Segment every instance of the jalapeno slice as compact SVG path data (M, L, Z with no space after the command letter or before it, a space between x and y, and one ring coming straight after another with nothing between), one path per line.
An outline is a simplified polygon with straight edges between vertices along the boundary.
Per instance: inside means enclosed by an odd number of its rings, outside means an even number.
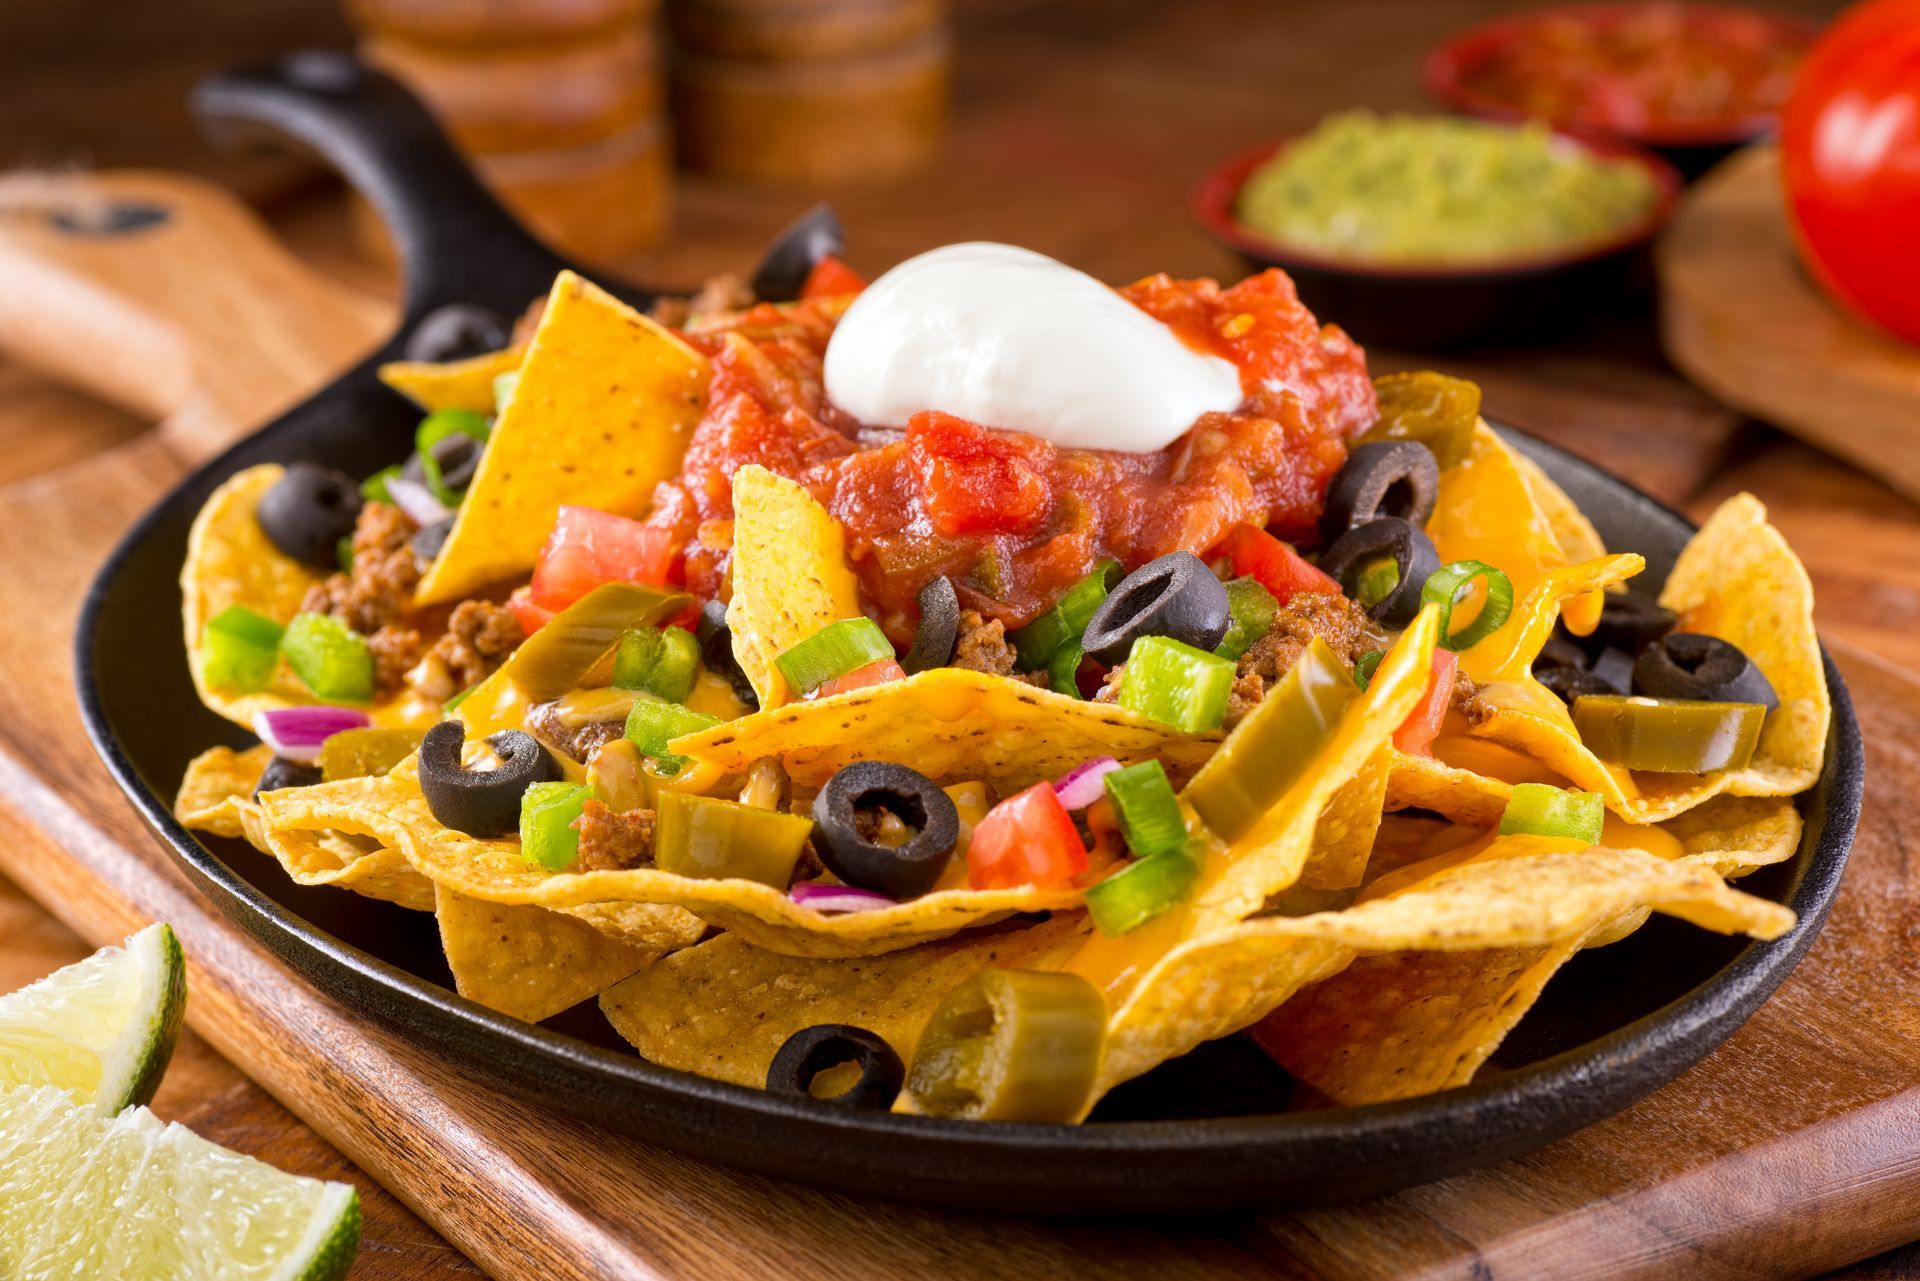
M1763 705L1603 695L1578 697L1573 706L1573 722L1584 744L1599 758L1637 771L1696 774L1744 767L1752 758L1768 711Z
M1279 685L1250 714L1190 782L1184 795L1205 824L1223 840L1232 841L1247 832L1290 788L1359 691L1332 650L1317 636Z
M318 761L325 781L332 782L344 779L385 774L417 749L422 737L422 732L396 728L369 727L343 731L329 736L322 745Z
M691 600L688 596L630 583L608 583L592 589L532 635L513 654L506 665L507 678L535 703L554 699L575 687L629 630L654 627L682 611Z
M813 826L810 818L762 809L719 798L660 789L655 798L657 820L655 863L660 870L698 879L747 879L786 890Z
M1413 440L1428 446L1443 469L1468 458L1480 407L1481 391L1474 383L1428 371L1390 374L1373 380L1380 414L1375 423L1358 438L1362 442Z
M908 1092L921 1111L930 1115L974 1120L1069 1122L1081 1115L1095 1082L1105 1044L1106 1000L1091 982L1077 974L990 969L972 976L946 997L923 1033L908 1079Z

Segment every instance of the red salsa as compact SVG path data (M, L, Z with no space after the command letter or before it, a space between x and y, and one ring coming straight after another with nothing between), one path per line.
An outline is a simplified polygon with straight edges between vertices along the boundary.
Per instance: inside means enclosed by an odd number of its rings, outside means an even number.
M845 299L814 299L786 309L762 305L688 337L714 361L709 407L691 439L679 477L660 486L647 524L670 531L685 549L686 584L702 597L723 596L731 536L730 476L741 466L754 462L806 485L846 528L850 558L885 630L900 644L911 640L917 592L934 576L950 576L965 604L1014 628L1033 618L1108 556L1131 568L1175 549L1206 553L1240 522L1269 527L1283 539L1306 536L1318 517L1326 484L1346 459L1345 442L1375 418L1375 398L1361 351L1338 327L1321 327L1299 301L1287 276L1272 270L1224 290L1212 281L1149 277L1120 292L1174 329L1192 347L1222 356L1239 368L1246 401L1235 412L1207 414L1170 447L1149 454L1073 449L934 412L916 415L904 430L867 430L828 402L824 389L823 354Z

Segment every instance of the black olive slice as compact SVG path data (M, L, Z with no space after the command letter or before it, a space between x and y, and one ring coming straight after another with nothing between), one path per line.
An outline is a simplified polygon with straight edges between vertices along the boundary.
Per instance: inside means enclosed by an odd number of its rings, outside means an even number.
M1392 591L1367 609L1368 616L1388 627L1404 627L1419 614L1423 584L1440 566L1437 550L1425 532L1404 519L1384 517L1344 532L1321 556L1319 569L1340 583L1344 593L1357 600L1361 574L1376 561L1392 558L1399 576Z
M851 1062L861 1070L858 1080L842 1094L814 1100L831 1105L878 1111L891 1109L905 1078L903 1061L887 1042L874 1033L850 1024L826 1024L805 1028L787 1039L773 1058L766 1079L767 1092L810 1098L813 1080L827 1069Z
M711 600L702 606L697 627L697 637L700 643L704 668L727 681L735 695L750 708L758 709L758 695L733 653L731 630L726 620L727 606L723 601Z
M796 300L815 266L824 258L844 253L846 243L843 228L830 204L821 202L811 207L781 231L770 245L749 280L749 287L759 301L782 302Z
M919 591L917 599L922 615L910 650L902 661L903 670L909 675L948 665L957 639L959 607L957 594L950 580L943 576L931 580Z
M445 720L428 729L420 744L418 760L420 788L435 819L446 827L483 839L505 836L518 830L522 794L535 783L556 781L562 776L558 765L534 737L520 730L501 731L485 740L501 763L492 771L469 771L462 762L466 726L458 720Z
M1532 665L1536 675L1552 668L1570 667L1578 670L1587 668L1588 659L1586 652L1568 636L1556 631L1551 635Z
M289 788L309 786L323 782L323 772L318 765L310 765L275 755L264 769L252 795L256 800L261 793Z
M1676 623L1676 615L1650 598L1628 592L1606 592L1600 618L1590 635L1574 638L1589 655L1597 655L1610 646L1634 656L1669 632Z
M1621 693L1588 670L1574 667L1556 667L1536 673L1536 680L1571 706L1577 698L1590 695L1616 695Z
M1174 552L1157 558L1127 575L1106 597L1086 625L1081 643L1084 654L1110 667L1124 662L1135 640L1148 635L1165 636L1210 652L1224 639L1231 617L1227 590L1205 563L1189 552Z
M1627 694L1632 687L1635 662L1633 656L1617 648L1607 647L1594 659L1589 669L1590 674L1616 694Z
M902 901L922 895L933 887L949 862L959 837L959 820L954 801L928 778L905 765L882 761L858 761L835 773L815 798L812 809L821 860L844 883ZM862 834L862 812L888 811L913 833L903 844L889 847Z
M482 452L481 442L463 432L453 432L434 442L430 451L439 470L442 484L447 490L458 493L468 489L477 470Z
M1396 440L1360 445L1351 450L1346 462L1328 487L1319 528L1324 541L1331 543L1349 530L1382 517L1398 517L1417 527L1423 526L1435 503L1439 476L1438 464L1430 448L1414 440Z
M428 313L414 328L404 347L404 356L411 361L438 363L462 359L504 349L512 338L507 322L495 311L475 304L455 303L441 306Z
M363 503L355 482L343 473L307 461L290 465L283 476L260 498L255 515L264 533L280 551L306 565L332 570L338 568L338 540L352 535Z
M1642 652L1632 671L1633 692L1648 697L1764 705L1769 711L1779 708L1780 699L1766 676L1740 648L1720 638L1697 633L1672 632Z
M441 520L421 528L414 533L409 544L412 553L422 565L430 564L436 558L446 542L454 523L454 516L449 516Z

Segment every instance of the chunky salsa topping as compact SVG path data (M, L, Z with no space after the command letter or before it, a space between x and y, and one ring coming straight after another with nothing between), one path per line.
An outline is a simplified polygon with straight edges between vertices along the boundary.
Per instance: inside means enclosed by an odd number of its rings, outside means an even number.
M918 591L935 576L951 577L965 605L1013 629L1033 619L1106 558L1133 567L1176 549L1205 553L1242 522L1294 539L1311 533L1329 480L1346 458L1346 440L1373 423L1377 407L1361 351L1338 327L1318 325L1281 272L1269 271L1231 287L1154 275L1120 291L1196 349L1228 359L1239 369L1246 400L1235 412L1206 414L1168 448L1143 454L1069 448L936 412L916 414L903 430L867 430L827 401L822 374L825 349L846 298L812 299L789 309L760 305L687 335L714 362L708 409L690 441L679 477L660 486L647 525L670 532L684 551L685 581L701 597L724 597L731 536L730 478L742 465L758 464L806 485L845 528L850 559L889 636L902 646L912 639Z

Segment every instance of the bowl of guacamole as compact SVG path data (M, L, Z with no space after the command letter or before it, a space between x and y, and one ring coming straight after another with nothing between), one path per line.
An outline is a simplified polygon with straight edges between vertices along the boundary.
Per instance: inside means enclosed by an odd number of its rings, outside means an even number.
M1211 174L1195 193L1195 212L1217 238L1258 265L1283 267L1313 310L1339 315L1362 340L1420 347L1554 332L1607 294L1619 294L1674 203L1679 179L1662 160L1630 148L1576 140L1537 122L1507 124L1468 119L1347 112L1328 117L1310 132L1242 154Z

